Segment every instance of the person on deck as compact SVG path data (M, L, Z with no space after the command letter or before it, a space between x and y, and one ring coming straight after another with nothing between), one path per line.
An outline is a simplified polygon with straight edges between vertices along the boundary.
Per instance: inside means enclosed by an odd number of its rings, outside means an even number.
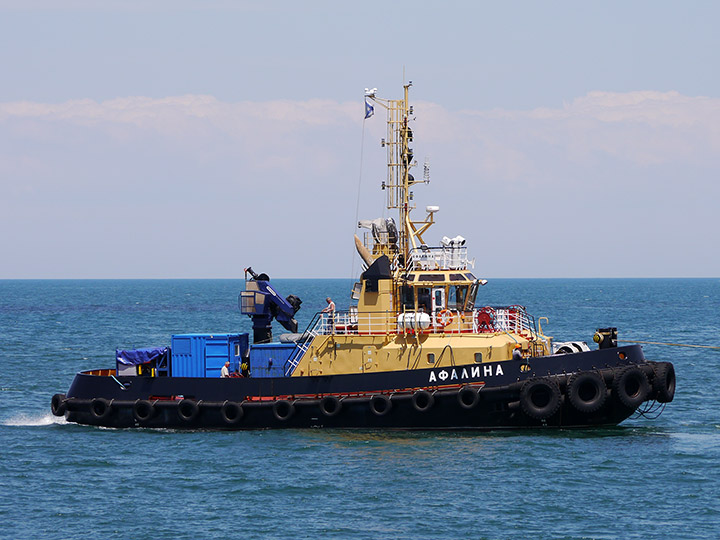
M321 311L325 313L330 313L334 314L335 309L335 305L331 298L327 296L326 301L328 305L328 306Z
M230 377L229 370L230 362L228 361L227 360L221 370L221 378L228 378Z
M334 330L334 321L335 305L331 298L327 296L326 301L328 306L322 310L322 313L328 313L328 333L332 333Z

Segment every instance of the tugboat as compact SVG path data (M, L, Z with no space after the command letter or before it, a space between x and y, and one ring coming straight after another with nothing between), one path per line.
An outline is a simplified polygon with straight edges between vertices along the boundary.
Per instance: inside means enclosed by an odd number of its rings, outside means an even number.
M266 274L245 270L245 289L239 296L239 310L253 320L252 344L249 333L190 334L172 335L170 346L116 351L116 367L78 372L67 393L52 396L51 411L73 423L120 428L227 429L299 428L459 429L567 428L616 425L632 415L659 411L674 398L675 372L672 363L647 361L640 345L618 346L617 328L599 328L593 336L598 348L591 350L584 341L557 342L542 332L541 324L520 305L486 306L479 301L479 289L488 282L474 276L464 237L445 238L434 247L424 241L439 209L428 205L422 220L415 220L412 186L428 179L416 180L410 171L417 164L413 157L409 84L404 85L404 99L390 100L378 97L375 90L366 90L366 109L374 103L387 111L387 180L383 183L389 211L397 211L398 221L388 217L358 223L367 231L354 239L364 269L352 292L353 304L348 311L336 311L328 298L328 308L316 314L303 333L294 317L303 302L294 295L283 298ZM272 336L273 320L289 331L274 342Z

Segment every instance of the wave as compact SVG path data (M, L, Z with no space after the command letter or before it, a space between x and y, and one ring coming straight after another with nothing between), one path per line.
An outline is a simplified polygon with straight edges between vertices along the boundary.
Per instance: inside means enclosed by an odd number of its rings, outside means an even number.
M44 426L58 424L68 424L64 417L57 417L48 412L49 413L23 413L15 415L2 421L2 424L6 426L21 427L25 427Z

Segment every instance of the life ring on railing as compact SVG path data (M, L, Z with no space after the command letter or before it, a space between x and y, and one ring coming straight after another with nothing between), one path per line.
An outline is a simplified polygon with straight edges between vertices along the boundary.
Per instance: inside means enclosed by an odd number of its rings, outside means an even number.
M443 309L436 314L436 323L443 328L447 326L453 322L454 317L451 311L447 309Z
M476 318L476 323L478 332L483 333L490 333L495 332L495 310L490 307L485 307L477 311Z

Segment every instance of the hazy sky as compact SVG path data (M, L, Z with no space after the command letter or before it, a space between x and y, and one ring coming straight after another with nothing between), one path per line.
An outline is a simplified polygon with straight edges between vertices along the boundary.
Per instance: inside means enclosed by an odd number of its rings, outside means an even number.
M414 150L417 161L431 160L431 184L414 188L417 206L438 205L437 223L425 237L433 245L443 236L466 236L477 275L488 277L720 277L720 72L718 68L720 2L406 2L80 1L0 1L0 278L122 278L239 277L248 265L277 277L355 277L359 267L353 245L359 189L359 219L384 215L384 117L381 111L363 124L363 89L376 86L381 97L401 98L403 77L414 82L411 98L416 114Z

